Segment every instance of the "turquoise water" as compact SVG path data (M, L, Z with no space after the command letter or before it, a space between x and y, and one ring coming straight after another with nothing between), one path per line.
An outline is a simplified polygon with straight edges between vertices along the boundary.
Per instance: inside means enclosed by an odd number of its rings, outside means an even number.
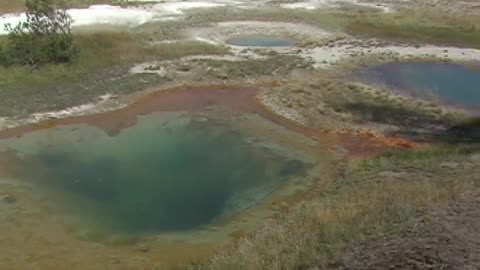
M244 134L228 125L202 118L195 118L177 113L164 113L142 117L135 126L124 130L114 137L109 136L102 130L86 125L64 126L30 133L18 138L0 140L0 150L14 150L26 169L18 177L45 187L72 195L64 202L72 215L86 216L101 228L111 231L135 233L192 230L210 224L220 217L231 215L254 205L263 199L289 177L304 171L304 162L282 155L269 148L256 145Z
M238 46L273 47L287 47L295 45L296 42L293 40L285 38L265 36L240 36L228 40L227 43L233 45Z
M431 63L389 63L374 67L362 72L361 77L385 84L408 94L432 100L438 100L444 103L475 110L480 110L480 64L468 66L457 64Z

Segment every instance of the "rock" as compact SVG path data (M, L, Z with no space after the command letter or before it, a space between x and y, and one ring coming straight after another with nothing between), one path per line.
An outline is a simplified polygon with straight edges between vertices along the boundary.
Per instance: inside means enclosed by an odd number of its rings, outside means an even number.
M382 171L384 172L379 172L377 175L381 177L388 178L405 178L407 175L407 173L402 172L386 171Z
M136 249L141 252L145 253L150 251L150 247L144 244L140 245L139 245Z
M173 81L176 77L176 72L171 70L167 72L162 76L166 79L170 81Z
M222 80L226 80L229 79L229 75L225 72L223 71L219 71L216 75L217 78Z
M349 151L345 148L343 146L337 145L335 147L334 153L335 159L342 160L346 158L349 153Z
M161 68L161 66L159 65L151 65L146 67L145 66L145 70L153 71L156 70L160 70Z
M475 163L478 164L480 164L480 153L478 154L474 154L470 156L470 160Z
M178 71L183 72L187 72L191 70L192 68L192 67L186 64L181 64L183 65L179 65L176 69Z
M454 162L443 162L439 165L443 168L456 169L459 165L458 163Z

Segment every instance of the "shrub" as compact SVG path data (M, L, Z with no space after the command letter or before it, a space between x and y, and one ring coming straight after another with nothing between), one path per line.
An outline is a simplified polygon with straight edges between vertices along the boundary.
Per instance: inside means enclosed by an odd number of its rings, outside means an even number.
M27 9L26 14L27 20L24 22L20 22L17 26L13 27L9 24L5 24L5 29L9 32L6 53L14 64L29 65L33 67L48 63L57 63L70 61L74 53L73 38L71 31L72 17L62 8L56 9L53 0L26 0L25 4Z
M4 45L0 43L0 65L4 65L4 66L8 65L7 55L5 51L5 47Z

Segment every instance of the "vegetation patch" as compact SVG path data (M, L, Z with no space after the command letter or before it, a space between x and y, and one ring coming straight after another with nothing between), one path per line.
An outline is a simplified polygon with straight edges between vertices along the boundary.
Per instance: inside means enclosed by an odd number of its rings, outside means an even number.
M211 68L211 73L219 79L233 79L235 80L249 78L257 78L261 76L276 76L289 75L294 69L302 69L306 70L311 69L311 65L301 57L286 55L272 55L265 59L255 59L244 61L231 61L211 60L201 61Z
M265 8L261 8L248 10L225 7L220 7L216 8L202 9L196 10L194 9L185 11L187 17L185 21L180 23L186 26L207 26L211 23L234 21L258 21L275 22L304 23L316 26L320 26L332 31L339 30L348 22L349 18L341 15L345 13L339 11L335 11L319 9L315 10L291 9Z
M96 97L108 93L112 94L142 90L147 86L146 82L158 83L161 78L150 75L138 75L126 77L132 64L140 62L155 60L168 60L190 55L207 54L224 54L228 52L225 48L194 41L150 45L143 36L125 32L104 32L91 34L76 34L74 40L75 46L81 49L74 57L70 63L56 64L48 64L36 69L26 66L15 65L7 67L0 67L0 89L1 116L24 116L30 113L52 110L57 110L94 101ZM150 78L145 82L144 77Z
M219 7L210 9L187 11L188 18L182 23L182 27L191 26L205 26L210 23L226 21L278 21L304 23L336 32L346 32L355 36L361 36L371 38L380 38L398 42L415 42L466 47L480 48L480 21L477 16L465 14L461 16L444 12L436 8L428 8L404 9L391 13L382 13L370 11L351 9L340 10L332 9L318 9L314 10L262 8L246 12L240 9Z
M416 99L412 97L398 95L388 89L368 86L361 83L350 82L344 77L338 77L335 70L329 73L321 74L315 72L305 77L304 81L292 81L285 85L267 91L262 97L262 101L274 111L286 117L293 112L297 115L301 116L302 124L318 129L332 131L372 131L378 130L391 135L401 135L420 140L430 140L433 136L432 132L438 128L446 129L460 123L467 118L460 113L451 112L442 105Z
M458 199L465 191L479 188L480 180L474 176L480 172L480 164L472 162L469 158L470 153L478 153L478 146L456 146L449 148L387 154L362 163L358 165L353 165L344 170L339 167L339 178L318 180L322 184L321 191L296 207L286 216L266 225L263 229L240 241L236 247L221 252L209 261L190 266L190 269L308 269L315 267L326 269L333 268L346 248L356 242L381 234L394 232L401 226L435 205Z
M468 16L461 18L458 16L452 16L433 9L426 11L422 9L415 11L410 10L389 14L377 14L369 16L357 17L348 24L345 29L349 33L353 35L380 38L394 41L427 43L441 45L446 45L477 48L480 48L480 20L472 16Z
M1 53L3 54L1 64L6 65L16 64L21 65L28 65L33 68L49 63L54 63L69 62L75 53L75 48L73 45L73 37L71 30L72 19L65 9L57 8L52 0L25 0L26 10L26 21L16 25L6 24L5 28L8 32L8 42L3 45Z

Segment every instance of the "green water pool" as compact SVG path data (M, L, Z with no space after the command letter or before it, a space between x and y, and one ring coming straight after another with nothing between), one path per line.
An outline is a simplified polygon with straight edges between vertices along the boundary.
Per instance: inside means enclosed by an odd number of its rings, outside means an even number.
M69 215L84 217L99 230L111 232L134 233L144 233L195 230L255 206L292 177L306 173L307 162L276 144L262 144L226 122L222 122L178 112L162 112L140 117L135 125L121 131L117 136L109 136L102 129L82 124L60 126L30 133L14 138L0 140L0 151L14 152L22 168L16 176L23 181L64 194L61 198L51 198L51 204L62 204Z

